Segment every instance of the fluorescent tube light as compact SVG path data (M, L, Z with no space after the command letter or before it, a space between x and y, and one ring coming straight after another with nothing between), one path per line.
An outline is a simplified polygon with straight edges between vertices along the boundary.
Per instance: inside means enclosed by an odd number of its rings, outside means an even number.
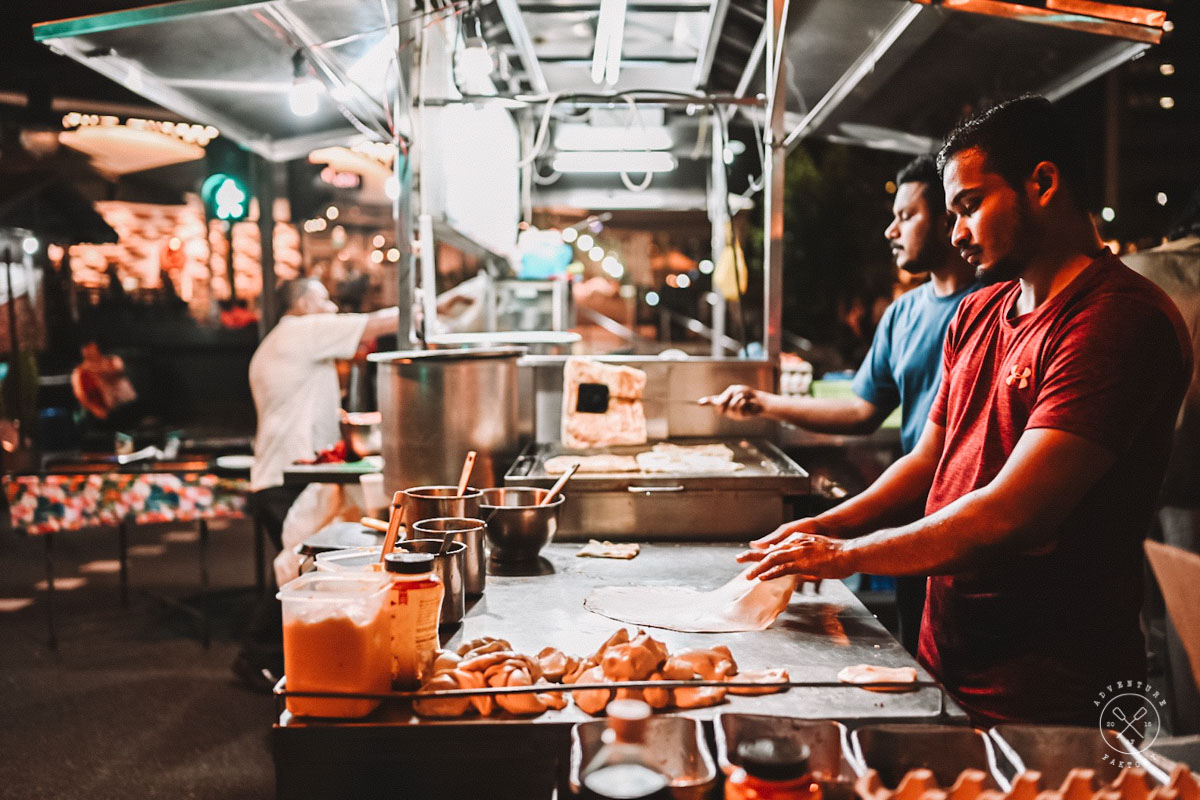
M631 173L664 172L675 170L677 164L676 159L669 153L658 151L565 151L555 155L552 164L554 170L561 172L623 172Z
M640 151L645 150L669 150L674 144L670 131L664 126L604 126L565 123L558 125L554 139L555 149L560 150L590 150L594 151L609 150Z
M593 56L591 76L594 83L612 86L617 83L620 64L627 3L626 0L600 0L595 48Z

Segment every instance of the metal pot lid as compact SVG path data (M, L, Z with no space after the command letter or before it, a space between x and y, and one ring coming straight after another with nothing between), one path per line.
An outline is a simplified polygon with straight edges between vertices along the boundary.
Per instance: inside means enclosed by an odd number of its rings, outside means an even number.
M526 354L528 348L516 346L497 346L497 347L430 350L397 351L381 352L368 355L368 360L375 363L409 363L419 360L439 360L443 361L494 358L516 358Z
M496 346L523 345L568 345L581 341L581 334L570 331L498 331L494 332L441 334L427 337L427 343L436 346L455 347L463 345Z

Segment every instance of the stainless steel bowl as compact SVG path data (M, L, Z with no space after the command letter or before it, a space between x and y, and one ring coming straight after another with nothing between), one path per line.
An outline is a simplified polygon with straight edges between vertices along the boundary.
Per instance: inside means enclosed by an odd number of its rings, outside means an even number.
M342 436L347 446L360 456L379 455L382 449L382 420L380 412L360 412L344 414L340 422Z
M536 505L549 493L547 489L526 487L484 489L479 514L487 523L487 538L491 548L491 559L500 563L534 561L543 547L552 540L557 530L559 514L566 497L561 494L547 506Z

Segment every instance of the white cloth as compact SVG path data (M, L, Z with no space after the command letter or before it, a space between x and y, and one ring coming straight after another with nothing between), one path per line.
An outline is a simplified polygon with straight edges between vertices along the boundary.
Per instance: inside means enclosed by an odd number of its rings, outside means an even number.
M250 386L257 410L258 423L254 449L255 460L251 472L251 488L255 491L283 484L283 470L298 459L310 459L317 452L333 445L340 437L339 420L340 392L334 359L349 359L355 354L367 323L367 315L320 313L295 316L287 314L262 341L251 360L249 371Z
M350 485L312 483L304 489L290 508L284 520L282 531L282 546L273 563L277 586L281 586L298 576L305 557L300 552L300 545L307 539L325 527L337 521L355 521L363 515L363 497L359 487Z

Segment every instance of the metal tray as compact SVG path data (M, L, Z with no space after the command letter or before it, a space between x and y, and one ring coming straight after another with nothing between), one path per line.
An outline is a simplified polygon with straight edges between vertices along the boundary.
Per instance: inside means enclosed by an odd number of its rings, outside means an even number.
M713 760L705 743L703 725L697 720L685 717L665 715L650 717L646 740L653 743L653 753L661 759L655 766L669 778L672 797L676 800L702 800L716 783L717 775ZM581 790L581 772L601 747L601 737L608 724L604 720L576 724L572 727L569 778L572 791L578 795Z
M1101 783L1112 783L1123 770L1114 761L1132 762L1136 748L1116 731L1101 731L1094 727L1046 726L1002 724L992 728L988 733L996 751L996 762L1002 774L1010 781L1023 771L1032 770L1042 773L1042 787L1049 789L1058 788L1073 768L1086 768L1094 770Z
M767 715L721 712L714 719L714 731L717 750L717 763L727 777L738 767L737 748L742 741L763 737L786 738L807 746L810 750L810 767L814 777L822 786L825 796L832 799L853 797L856 771L848 760L849 746L847 730L841 723L830 720L813 720Z
M869 769L876 770L885 786L893 790L910 770L920 768L930 769L939 785L945 788L952 786L964 769L977 769L988 775L988 789L1007 791L1012 787L998 768L990 740L982 731L969 727L930 725L878 725L859 728L851 735L851 762L861 777Z
M807 494L811 487L809 474L773 444L764 440L707 438L669 440L676 445L724 444L734 451L734 460L743 466L738 472L713 474L631 472L602 474L576 474L569 483L571 491L636 491L638 486L661 488L669 483L671 488L709 490L753 488L760 491L771 491L787 495ZM550 487L558 476L547 473L544 466L548 459L563 455L633 455L650 450L657 441L650 441L642 445L630 445L584 450L566 448L558 444L533 444L522 453L505 475L505 485Z

